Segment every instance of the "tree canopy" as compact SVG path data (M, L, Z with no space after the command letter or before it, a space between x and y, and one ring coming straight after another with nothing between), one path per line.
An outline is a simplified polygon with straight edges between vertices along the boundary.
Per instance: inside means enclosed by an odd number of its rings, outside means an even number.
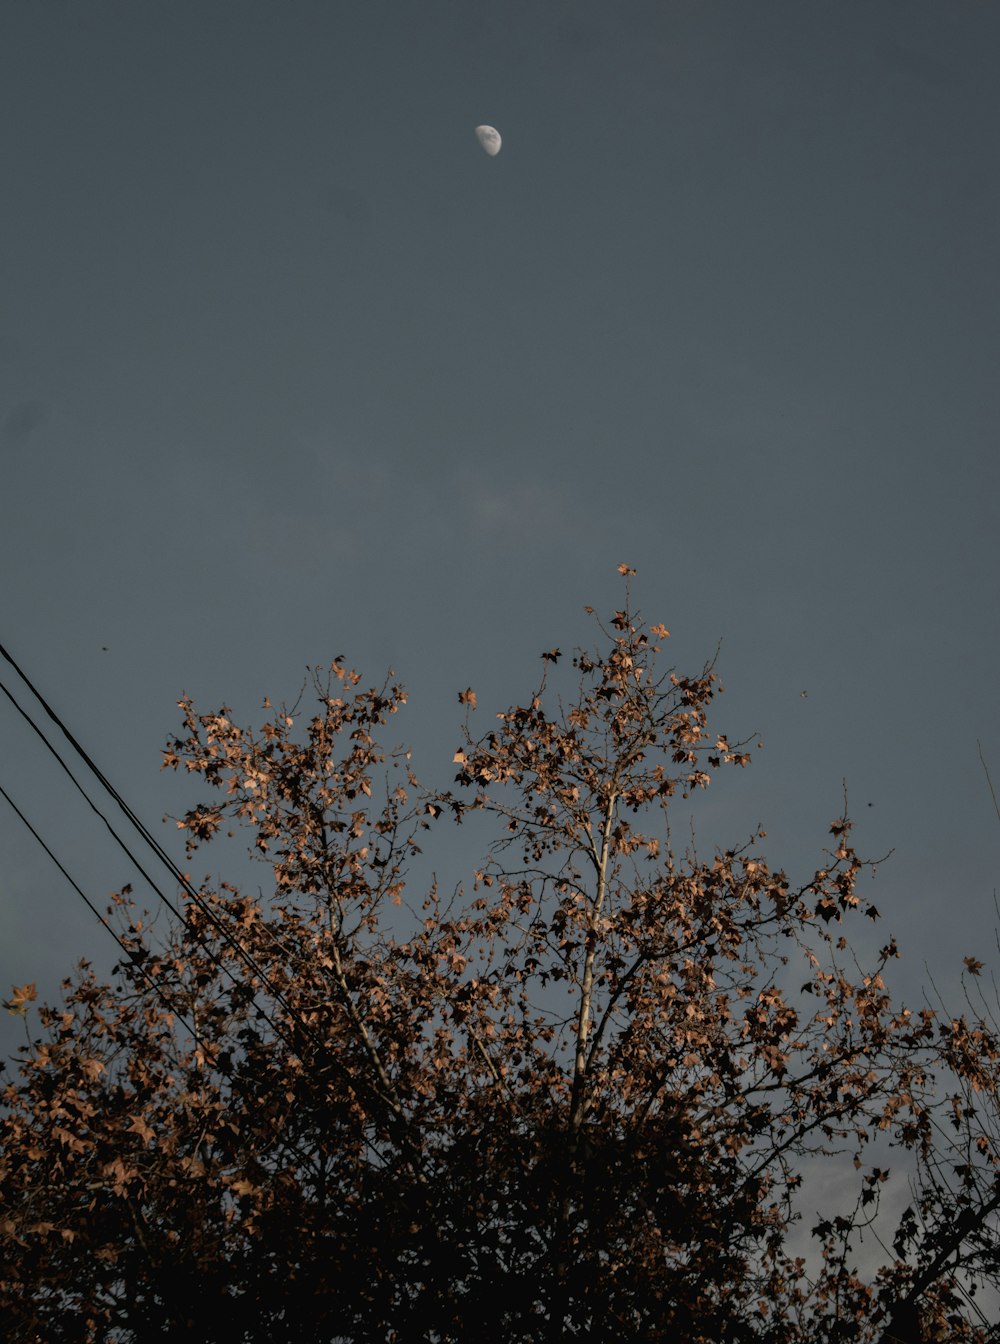
M696 798L718 770L749 765L749 750L708 725L718 684L712 664L689 676L661 666L669 631L641 620L623 566L626 600L568 668L557 648L545 652L537 690L479 730L475 692L460 692L465 721L450 789L424 788L391 732L407 694L393 679L371 688L339 659L312 679L313 703L266 710L260 729L239 726L230 708L204 714L186 697L163 763L203 783L206 797L179 820L190 854L224 831L244 831L271 878L257 895L225 882L181 887L170 925L152 927L127 887L112 898L124 955L108 985L81 963L58 1005L38 1009L0 1110L0 1313L12 1341L454 1341L473 1340L896 1341L987 1340L998 1267L997 1034L985 1000L970 996L964 1017L894 1003L885 974L899 950L891 936L863 970L851 955L850 929L875 919L848 816L835 818L814 870L794 881L761 853L762 831L705 857L674 847L669 819L679 797ZM493 840L463 887L443 892L427 874L427 851L449 847L473 819ZM810 1183L830 1170L839 1174L829 1210L817 1213ZM7 1009L27 1013L33 986L13 990ZM891 1227L880 1207L898 1189Z

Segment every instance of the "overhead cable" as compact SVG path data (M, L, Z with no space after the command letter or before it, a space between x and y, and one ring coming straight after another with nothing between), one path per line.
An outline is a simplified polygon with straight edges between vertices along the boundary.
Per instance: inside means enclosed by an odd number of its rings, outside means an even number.
M91 809L99 818L138 872L160 900L182 924L186 922L182 913L146 870L142 864L87 793L62 757L28 713L19 703L4 683L0 681L0 690L43 742ZM252 972L260 977L262 983L295 1020L294 1012L281 993L261 970L252 957L232 936L203 899L182 875L182 885L198 906L232 946ZM203 940L202 946L212 963L237 987L241 983L235 974ZM288 1046L294 1049L296 1045L258 1004L257 1009L260 1016ZM15 810L46 850L51 853L45 843L15 806ZM0 652L11 661L5 650L0 645ZM89 898L83 897L92 908ZM117 941L117 935L111 930Z
M136 958L133 952L106 918L97 908L14 801L4 787L0 783L0 793L27 829L98 920L111 935L128 958L133 967L143 976L169 1011L176 1016L187 1029L198 1047L204 1050L204 1045L196 1031L169 997L166 992Z
M194 903L230 946L244 964L285 1010L293 1021L297 1021L296 1014L280 989L274 985L255 959L232 934L152 835L43 698L4 647L0 644L0 655L11 665L76 752L118 805L134 827ZM41 729L1 681L0 690L40 739L91 809L103 823L115 841L153 891L177 919L184 923L184 916L175 903L166 895L87 793L63 758ZM226 964L203 943L211 960L235 984L241 983ZM262 1018L294 1049L294 1044L268 1015L257 1006Z
M286 1013L291 1027L340 1073L353 1091L356 1083L344 1065L332 1056L325 1042L301 1016L254 958L232 934L112 784L41 694L5 647L0 643L0 655L13 669L72 748L113 799L129 821L197 907L231 947L241 961ZM37 735L95 814L99 817L113 838L157 896L182 923L186 922L182 913L151 877L105 816L89 796L47 736L1 680L0 690ZM254 999L257 1014L293 1052L297 1052L297 1043ZM203 940L202 945L211 962L236 985L242 984L229 968ZM391 1099L379 1098L394 1109ZM373 1146L366 1134L366 1146Z

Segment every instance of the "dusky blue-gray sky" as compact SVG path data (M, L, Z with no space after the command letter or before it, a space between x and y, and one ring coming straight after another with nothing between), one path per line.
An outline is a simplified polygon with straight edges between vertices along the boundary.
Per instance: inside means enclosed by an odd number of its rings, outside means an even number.
M919 0L596 2L251 3L69 4L6 3L0 14L0 339L1 639L148 822L178 808L177 782L157 770L180 692L253 720L263 696L295 698L305 666L343 654L375 680L391 664L412 693L399 735L414 743L417 770L446 782L460 718L455 691L474 686L484 718L531 690L541 649L592 642L582 605L620 605L619 561L638 567L635 594L645 615L671 627L671 661L694 672L721 641L719 729L763 736L752 770L717 782L701 806L706 828L736 842L762 821L770 860L811 873L847 781L862 853L895 852L871 892L920 979L924 959L947 982L956 959L992 939L999 830L975 743L1000 774L997 510L1000 409L1000 8ZM110 965L115 948L5 805L0 814L0 988L34 979L46 992L82 953ZM133 875L4 701L0 706L0 779L97 903ZM505 147L490 160L473 137L481 121L500 128Z

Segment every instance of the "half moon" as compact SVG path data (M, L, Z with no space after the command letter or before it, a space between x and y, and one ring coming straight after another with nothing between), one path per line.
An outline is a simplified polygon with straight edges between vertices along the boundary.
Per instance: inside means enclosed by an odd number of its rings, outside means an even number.
M500 152L502 141L500 134L494 127L487 125L478 125L475 130L476 137L484 151L493 158Z

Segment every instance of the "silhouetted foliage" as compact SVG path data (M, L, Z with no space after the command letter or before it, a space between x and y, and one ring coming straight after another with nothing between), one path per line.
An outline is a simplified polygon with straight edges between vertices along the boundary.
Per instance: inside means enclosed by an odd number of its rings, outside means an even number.
M387 726L407 697L395 682L370 689L338 659L316 685L313 711L273 709L258 732L182 700L183 732L169 743L164 765L200 778L213 794L179 821L191 851L236 824L274 876L266 899L224 885L182 895L183 918L153 938L127 888L113 899L128 955L106 986L83 964L59 1007L39 1009L40 1029L3 1096L0 1202L0 1306L6 1338L18 1341L536 1341L561 1339L722 1341L987 1340L968 1293L975 1280L995 1283L997 1039L985 1012L957 1020L895 1006L882 977L897 948L890 938L865 973L853 966L844 931L851 920L878 914L863 897L848 817L837 818L819 868L797 885L762 857L759 835L705 859L673 850L668 822L674 799L705 789L714 770L749 764L748 751L707 726L717 682L711 665L692 677L657 670L665 628L644 626L627 596L592 652L575 655L575 689L564 704L553 687L560 650L546 651L539 690L475 734L476 694L460 692L466 718L453 791L422 789L404 752L383 745ZM464 891L413 890L414 857L431 840L444 846L473 815L494 825L494 846ZM892 1248L859 1266L858 1232L873 1222L890 1173L864 1159L892 1142L917 1175ZM800 1226L803 1188L821 1159L857 1188L828 1215ZM23 985L6 1006L26 1013L34 988Z

